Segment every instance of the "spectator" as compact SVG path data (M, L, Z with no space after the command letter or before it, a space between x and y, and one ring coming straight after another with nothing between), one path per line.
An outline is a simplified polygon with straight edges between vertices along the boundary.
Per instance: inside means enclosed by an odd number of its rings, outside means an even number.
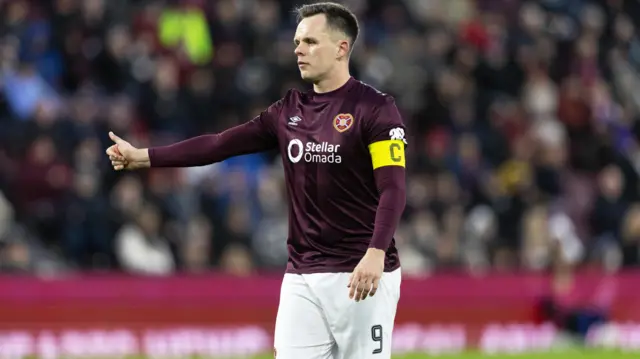
M66 209L65 228L63 243L64 251L68 258L81 267L86 269L99 268L112 268L111 247L111 241L109 237L107 210L106 202L99 192L99 178L94 174L90 173L76 172L73 189L69 196Z
M5 71L2 80L5 97L11 109L18 119L23 120L27 120L35 113L37 106L48 103L54 103L59 100L58 95L55 91L36 70L33 63L23 62L18 69Z
M62 204L64 195L70 184L70 173L68 165L62 162L58 157L56 146L51 137L44 135L37 137L28 150L27 154L18 165L18 172L14 180L16 205L20 218L24 221L41 237L47 239L49 244L59 243L63 229L62 222L63 212L58 210Z
M211 256L211 244L213 232L212 226L204 216L198 216L189 221L185 238L182 239L180 245L180 251L182 267L185 271L192 273L197 273L206 272L210 267L212 263Z
M629 209L624 219L624 224L622 230L622 239L623 257L624 265L629 266L640 266L640 207L636 204Z
M166 275L172 273L176 268L175 262L167 240L161 236L161 220L158 208L150 204L145 204L134 219L122 227L116 236L116 253L122 267L127 271L138 274L159 275Z
M221 262L221 268L223 272L237 276L246 276L254 274L253 261L247 247L242 244L235 242L226 247L222 255Z
M617 242L620 240L620 232L622 223L628 207L626 200L622 196L622 192L624 185L622 175L618 167L611 165L602 170L599 176L599 194L594 206L591 218L592 228L592 234L597 238L601 240L611 240Z
M0 194L0 241L8 235L11 228L12 228L14 220L14 212L13 208L11 204L7 199L1 191Z

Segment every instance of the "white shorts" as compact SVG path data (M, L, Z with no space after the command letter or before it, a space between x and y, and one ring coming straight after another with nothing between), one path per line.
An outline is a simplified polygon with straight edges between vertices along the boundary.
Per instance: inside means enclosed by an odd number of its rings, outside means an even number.
M378 290L374 296L358 302L348 297L349 291L347 287L350 273L285 274L282 285L279 305L275 328L274 350L276 359L389 359L391 355L392 334L398 301L400 295L401 269L383 274Z

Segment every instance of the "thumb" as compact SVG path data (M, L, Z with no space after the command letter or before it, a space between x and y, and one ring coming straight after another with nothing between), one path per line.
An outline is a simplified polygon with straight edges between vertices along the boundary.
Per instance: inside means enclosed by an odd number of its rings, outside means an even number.
M109 136L111 140L115 143L119 145L124 144L127 142L125 141L116 135L112 132L109 132Z

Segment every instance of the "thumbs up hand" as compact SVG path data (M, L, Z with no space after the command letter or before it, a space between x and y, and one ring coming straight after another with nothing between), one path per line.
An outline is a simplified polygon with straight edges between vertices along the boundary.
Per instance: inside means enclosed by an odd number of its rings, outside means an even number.
M108 155L114 170L118 171L123 170L132 170L151 167L147 149L139 149L133 146L128 142L119 137L112 132L109 132L109 137L115 143L106 150L106 154Z

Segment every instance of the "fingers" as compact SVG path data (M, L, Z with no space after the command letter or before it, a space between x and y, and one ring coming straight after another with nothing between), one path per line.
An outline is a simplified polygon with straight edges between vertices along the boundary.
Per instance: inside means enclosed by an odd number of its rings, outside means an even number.
M348 286L349 290L349 298L353 299L357 302L365 299L369 296L375 295L379 285L380 278L379 278L373 274L366 274L360 273L356 271L351 275Z
M109 132L109 137L115 144L109 147L106 151L107 155L108 155L114 170L119 171L127 168L129 165L128 159L124 157L120 149L126 146L130 146L128 143L116 135L112 132Z
M117 148L117 145L111 145L106 151L106 152L109 157L109 159L113 168L118 171L126 168L128 164L128 162L125 157L121 155Z
M374 278L373 282L372 283L372 288L369 294L370 296L374 296L377 291L380 282L380 278Z
M349 297L350 299L354 299L355 293L357 286L357 275L354 271L350 277L348 286L346 287L350 288L349 293Z
M120 152L117 147L117 145L112 145L106 150L106 154L108 155L110 160L119 160L123 161L126 159L125 158Z
M356 302L359 302L360 300L364 300L369 294L371 288L372 280L369 278L364 278L361 282L358 288L356 295Z
M111 145L113 146L108 147L106 151L106 154L111 158L113 156L117 156L118 154L116 150L116 146L115 145Z
M114 169L115 170L120 171L118 170L122 170L126 168L128 164L126 161L113 161L112 159L111 163Z
M112 132L110 130L109 135L110 139L115 143L118 144L122 144L120 143L126 142Z

